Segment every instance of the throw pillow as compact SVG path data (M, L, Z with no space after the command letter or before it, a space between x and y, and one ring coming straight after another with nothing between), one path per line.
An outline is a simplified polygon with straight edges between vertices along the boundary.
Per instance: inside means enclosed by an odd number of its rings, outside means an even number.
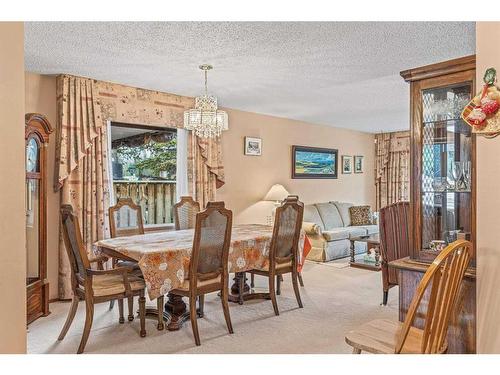
M349 211L351 219L351 225L353 226L370 225L372 224L372 217L373 217L370 206L366 205L368 206L354 206L349 208Z

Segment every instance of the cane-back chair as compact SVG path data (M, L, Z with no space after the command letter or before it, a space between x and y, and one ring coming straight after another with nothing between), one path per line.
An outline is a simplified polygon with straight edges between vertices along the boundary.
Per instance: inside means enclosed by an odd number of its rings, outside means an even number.
M144 229L142 211L141 206L135 204L131 198L128 197L124 198L119 198L116 205L109 208L110 233L112 238L145 234ZM132 267L136 276L141 276L141 272L137 263L132 261L113 258L112 263L113 268L122 267ZM129 308L128 320L132 322L134 318L133 307L133 298L129 297L128 300L128 310ZM114 300L110 302L110 309L112 309L114 304ZM118 300L119 305L124 302L122 301Z
M194 229L196 220L196 216L200 211L200 206L198 202L194 201L191 196L182 196L179 202L175 204L173 208L174 214L175 230Z
M398 284L397 270L388 267L389 262L406 257L410 255L410 235L409 231L410 217L409 202L397 202L382 208L379 213L380 223L380 250L382 258L381 268L383 291L383 305L387 304L388 295L389 289Z
M201 345L197 323L196 298L212 292L220 292L222 305L225 319L229 333L233 333L228 304L228 257L231 238L232 218L232 212L224 207L224 202L209 202L206 209L196 215L193 245L190 261L188 277L180 288L170 291L174 294L189 297L190 317L196 345Z
M403 323L396 321L378 319L363 325L359 328L348 333L345 338L346 342L353 347L353 352L358 354L364 351L375 353L397 354L402 353L429 354L444 353L447 349L446 337L450 320L454 313L461 283L472 256L472 245L469 241L459 240L447 246L435 259L425 273L417 288ZM429 287L429 297L423 330L412 326L424 294Z
M71 281L73 297L67 319L57 340L63 340L75 316L80 298L84 299L86 304L86 314L84 330L77 353L79 354L83 352L91 330L94 310L94 304L114 300L122 300L129 297L139 296L140 318L140 337L146 336L145 324L145 284L144 280L132 274L132 268L123 267L107 270L97 270L91 269L85 246L82 240L78 218L70 205L62 205L61 210L61 224L65 246L71 267ZM123 308L120 308L120 323L124 323Z
M276 210L274 224L273 235L270 246L269 257L269 264L266 270L251 270L250 273L268 277L269 281L269 296L271 300L275 314L279 316L276 294L276 276L280 276L287 273L291 273L293 286L295 294L299 307L303 308L298 285L298 272L297 268L299 260L298 248L303 216L304 204L298 200L298 196L289 195ZM244 286L240 285L240 289Z

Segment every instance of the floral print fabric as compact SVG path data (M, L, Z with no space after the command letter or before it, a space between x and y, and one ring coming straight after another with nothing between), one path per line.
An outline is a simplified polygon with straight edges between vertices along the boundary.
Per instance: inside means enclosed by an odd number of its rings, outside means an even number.
M137 261L144 276L150 299L156 298L167 293L171 290L180 287L188 275L190 257L194 233L193 229L161 232L102 240L95 244L94 249L96 253L104 252L109 249L122 254ZM273 231L273 227L257 224L233 225L231 241L229 252L228 267L230 273L246 271L252 269L265 269L269 264L268 254ZM309 242L302 231L299 243L299 264L303 264L304 250L310 248Z

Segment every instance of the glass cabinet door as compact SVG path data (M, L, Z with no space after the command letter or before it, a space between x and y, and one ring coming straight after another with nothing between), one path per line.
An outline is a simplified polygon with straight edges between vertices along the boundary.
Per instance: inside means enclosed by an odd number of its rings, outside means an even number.
M472 144L471 129L460 117L461 111L471 98L472 84L468 82L449 86L422 90L422 154L421 177L421 207L422 241L421 245L423 250L439 250L445 245L459 238L470 239L471 234L472 190L473 177L472 170Z

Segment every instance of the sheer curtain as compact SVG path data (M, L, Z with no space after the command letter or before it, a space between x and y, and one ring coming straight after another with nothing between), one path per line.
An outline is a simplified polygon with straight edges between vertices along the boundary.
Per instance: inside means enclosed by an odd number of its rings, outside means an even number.
M176 175L176 191L177 201L179 201L181 196L189 195L188 182L188 136L189 134L187 130L183 129L177 129L177 152Z

